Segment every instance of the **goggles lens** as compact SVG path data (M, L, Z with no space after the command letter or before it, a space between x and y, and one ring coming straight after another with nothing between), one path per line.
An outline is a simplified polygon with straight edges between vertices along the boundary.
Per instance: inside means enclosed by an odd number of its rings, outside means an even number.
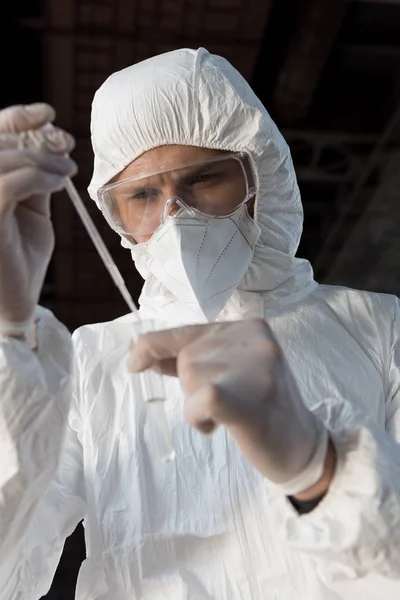
M197 213L210 217L220 218L230 215L255 195L254 181L249 159L246 155L237 153L224 155L205 161L190 164L171 169L162 169L104 186L99 192L99 199L104 214L112 227L121 234L134 236L152 234L168 217L172 217L183 208L192 216Z

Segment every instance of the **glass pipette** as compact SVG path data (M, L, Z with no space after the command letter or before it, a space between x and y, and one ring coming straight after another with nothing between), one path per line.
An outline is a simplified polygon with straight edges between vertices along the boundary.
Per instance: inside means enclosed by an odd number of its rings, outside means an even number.
M76 188L70 177L65 179L65 189L69 196L85 228L98 252L98 253L120 293L132 312L139 312L126 286L122 276L109 251L98 231Z

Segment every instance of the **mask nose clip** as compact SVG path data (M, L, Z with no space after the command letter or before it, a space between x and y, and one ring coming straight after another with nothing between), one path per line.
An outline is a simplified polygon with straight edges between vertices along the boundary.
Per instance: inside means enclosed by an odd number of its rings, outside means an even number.
M161 224L165 223L167 218L173 218L180 210L184 210L189 216L193 217L195 214L194 210L184 202L181 198L177 197L172 197L165 200L164 208L161 217L161 221L160 219Z

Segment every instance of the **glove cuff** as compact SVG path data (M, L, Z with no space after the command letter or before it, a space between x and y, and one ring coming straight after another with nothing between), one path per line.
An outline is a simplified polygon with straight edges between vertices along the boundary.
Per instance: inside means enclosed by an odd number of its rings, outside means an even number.
M0 337L4 337L6 338L10 337L21 338L27 338L35 323L35 317L33 314L30 319L24 322L20 323L4 323L0 322Z
M322 423L318 422L318 430L316 447L312 456L308 464L297 476L286 482L278 485L279 489L287 496L294 496L314 485L322 477L323 473L329 438L328 432Z

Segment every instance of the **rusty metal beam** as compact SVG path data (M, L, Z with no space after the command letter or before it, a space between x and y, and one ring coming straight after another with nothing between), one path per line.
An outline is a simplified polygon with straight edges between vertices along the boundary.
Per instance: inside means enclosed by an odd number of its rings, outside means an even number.
M318 0L309 0L301 14L297 32L289 45L287 56L280 73L275 90L273 100L276 113L283 122L294 122L303 118L306 114L335 40L338 34L349 4L348 0L339 0L335 2L322 2Z
M389 120L376 145L371 153L367 162L346 201L343 205L339 215L328 236L320 252L317 260L313 266L317 274L320 272L324 273L324 280L328 280L333 269L332 258L332 249L334 249L339 245L339 253L335 252L336 256L342 256L342 249L346 239L349 235L348 224L348 217L357 207L370 175L378 164L386 147L392 138L393 132L400 121L400 103Z
M325 281L376 291L383 291L400 295L400 238L399 234L400 226L400 151L388 158L383 169L381 184L372 195L359 221L337 256L329 271L329 276Z
M394 5L400 5L400 0L352 0L355 2L371 4Z
M358 133L332 130L322 130L287 128L281 128L280 130L282 134L288 142L299 139L303 139L311 142L321 142L331 144L337 144L342 143L366 145L374 144L379 140L379 135Z

